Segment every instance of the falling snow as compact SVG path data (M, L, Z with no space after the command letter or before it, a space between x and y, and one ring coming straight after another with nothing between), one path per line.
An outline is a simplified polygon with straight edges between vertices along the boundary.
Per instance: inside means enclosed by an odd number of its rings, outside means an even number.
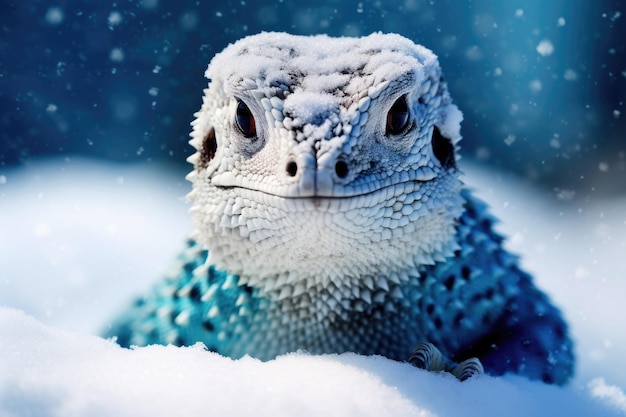
M572 69L566 69L564 73L563 78L568 81L574 81L578 79L578 75L577 72Z
M508 135L503 141L507 146L511 146L516 140L516 137L513 135Z
M65 17L62 9L58 7L50 7L47 11L45 17L46 22L51 25L55 26L61 24L64 20Z
M542 39L539 43L536 48L536 51L542 56L548 56L552 55L554 51L554 47L551 41L547 39Z
M541 91L543 86L541 80L537 79L533 79L529 84L529 88L533 93L537 93Z
M118 25L122 23L123 17L122 19L122 14L116 11L114 11L109 14L107 21L110 27L113 27Z
M121 62L123 61L125 56L123 50L120 48L112 48L110 52L109 57L111 61L116 62Z

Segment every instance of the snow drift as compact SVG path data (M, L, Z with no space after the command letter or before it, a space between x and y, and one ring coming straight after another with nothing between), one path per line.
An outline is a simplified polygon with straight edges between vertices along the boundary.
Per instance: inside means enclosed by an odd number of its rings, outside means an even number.
M313 356L297 352L265 363L248 357L234 361L206 351L201 345L189 347L156 346L127 350L96 336L116 309L157 280L191 228L183 198L188 189L180 173L164 172L163 167L129 167L71 160L37 164L24 169L0 171L0 385L0 416L68 416L275 415L518 416L584 415L605 416L626 414L626 372L619 365L626 352L626 338L619 317L623 317L626 264L621 262L626 249L626 200L560 203L511 179L473 168L467 178L503 221L500 230L510 236L509 249L523 255L523 265L536 275L537 282L565 312L577 343L578 371L575 380L566 388L552 387L513 376L498 378L484 376L462 383L448 375L433 374L379 357L367 357L350 354Z

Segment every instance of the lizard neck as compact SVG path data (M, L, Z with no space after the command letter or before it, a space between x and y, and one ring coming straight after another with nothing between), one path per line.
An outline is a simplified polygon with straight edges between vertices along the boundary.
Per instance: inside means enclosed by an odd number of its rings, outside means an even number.
M466 211L458 220L455 230L458 248L453 255L455 260L401 270L377 281L372 277L361 277L354 285L323 288L316 292L280 297L275 293L263 294L260 289L248 287L259 307L249 323L251 331L237 344L232 344L233 355L238 356L253 348L259 351L262 358L268 359L282 353L303 349L311 353L351 351L366 354L385 352L385 356L405 360L412 348L424 339L436 343L449 354L456 352L465 344L480 336L477 328L489 328L511 296L507 289L513 289L521 273L517 267L517 259L501 249L501 237L492 230L492 219L487 213L485 205L471 196L469 192L463 190ZM285 334L285 342L277 351L266 336L269 327ZM385 333L386 337L368 337L372 333Z
M309 309L323 315L359 308L358 303L364 301L369 304L379 294L398 293L400 284L407 282L420 267L450 258L458 248L455 232L456 223L463 212L463 200L460 194L461 184L456 176L449 176L419 184L402 184L366 195L340 199L289 199L267 196L262 199L255 195L255 200L242 198L243 191L233 188L224 205L218 207L219 213L196 212L197 239L203 242L209 249L208 263L240 277L240 283L256 289L263 295L274 301L283 303L285 310Z

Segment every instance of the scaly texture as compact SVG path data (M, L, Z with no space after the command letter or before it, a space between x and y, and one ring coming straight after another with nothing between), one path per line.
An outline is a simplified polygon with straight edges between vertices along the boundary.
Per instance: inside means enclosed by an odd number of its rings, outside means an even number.
M125 346L157 343L190 344L201 341L210 349L235 358L248 354L265 360L296 349L314 353L355 352L406 360L419 342L430 342L454 362L477 356L491 375L513 372L552 383L565 383L573 371L572 345L559 312L518 267L516 258L504 251L485 206L462 187L457 166L461 113L451 100L435 54L398 35L373 34L363 38L300 37L279 33L265 33L242 39L214 57L206 73L210 81L193 125L191 144L198 150L190 159L195 168L187 178L194 184L190 195L195 232L170 275L117 320L108 333Z

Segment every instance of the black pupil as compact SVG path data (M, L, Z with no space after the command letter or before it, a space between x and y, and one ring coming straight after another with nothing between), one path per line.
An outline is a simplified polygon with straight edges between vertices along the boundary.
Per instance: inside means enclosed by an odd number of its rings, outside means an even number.
M387 115L386 132L392 134L396 134L400 133L404 130L408 123L409 119L409 113L407 104L405 96L402 96L395 102L389 111Z
M236 115L236 123L238 127L245 137L254 137L256 134L256 127L255 120L249 108L243 101L239 101L237 106Z

